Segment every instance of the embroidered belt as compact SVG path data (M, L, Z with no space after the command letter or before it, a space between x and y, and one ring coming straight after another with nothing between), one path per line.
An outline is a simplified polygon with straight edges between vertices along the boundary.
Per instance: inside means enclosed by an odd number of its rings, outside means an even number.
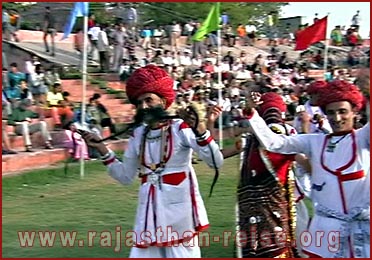
M350 257L364 258L370 256L366 252L366 244L369 244L370 235L369 224L367 229L364 224L362 226L363 221L365 223L370 221L370 206L361 207L353 208L349 214L344 214L340 212L330 209L321 205L317 205L315 209L317 215L325 217L337 219L343 222L341 225L340 234L340 249L335 256L337 258L343 258L348 257L346 253L346 245L348 241L352 243L353 247L353 254L355 255ZM356 232L351 228L356 226L358 227Z
M186 179L186 173L184 172L177 172L179 173L174 173L168 174L161 176L160 177L156 174L145 175L141 177L141 183L144 184L144 183L149 182L153 184L157 183L159 177L160 178L161 178L161 182L166 184L173 185L179 185L182 181ZM156 177L156 181L155 179Z

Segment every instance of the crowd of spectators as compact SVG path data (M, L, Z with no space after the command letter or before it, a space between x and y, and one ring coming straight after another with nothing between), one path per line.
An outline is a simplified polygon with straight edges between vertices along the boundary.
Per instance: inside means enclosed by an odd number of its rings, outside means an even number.
M25 152L34 152L31 135L37 132L41 132L46 149L53 149L53 142L50 130L61 131L65 131L66 135L66 147L71 146L68 140L75 143L77 147L84 141L77 142L78 138L76 133L72 136L71 132L75 129L70 125L73 123L79 123L81 120L81 105L70 101L69 97L70 93L63 90L63 82L60 78L57 67L53 66L45 69L42 65L37 56L32 55L24 64L24 71L20 71L18 63L11 63L8 69L3 67L2 76L2 127L3 145L2 154L13 154L18 153L12 149L7 126L14 126L14 130L13 134L23 136ZM101 135L104 127L109 127L112 135L116 133L115 125L111 118L107 109L100 101L100 96L97 92L90 99L86 112L86 125L82 126L98 131ZM97 157L94 151L88 151L87 158ZM52 118L52 125L48 125L46 121L47 116ZM76 150L72 153L76 156ZM77 138L70 139L68 139L74 136Z
M114 25L101 24L95 23L95 16L91 15L88 23L89 27L88 35L84 35L81 29L75 36L75 49L82 53L84 36L89 39L89 58L99 60L101 72L107 73L111 71L119 74L121 80L125 82L134 70L151 63L161 67L169 73L174 80L174 90L177 96L176 101L170 109L170 113L177 113L178 109L193 105L201 118L205 118L209 107L218 103L222 105L223 111L222 117L223 127L227 129L233 129L247 124L243 112L245 101L245 94L247 89L263 92L275 92L281 95L288 107L284 117L288 121L294 120L297 114L303 111L303 107L310 98L307 92L307 86L316 79L309 76L309 69L322 69L324 65L324 51L305 51L295 60L289 59L287 52L279 52L278 41L270 41L271 49L268 55L258 54L253 58L242 48L238 47L239 51L229 51L218 58L217 45L217 34L213 32L207 35L204 41L196 41L192 38L201 24L191 21L182 25L174 21L171 25L154 27L146 26L137 33L134 23L130 26L120 22ZM37 109L31 116L39 119L36 126L27 132L25 124L15 132L24 136L26 151L32 151L32 145L27 135L40 130L45 138L45 148L52 149L52 143L43 123L46 110L52 116L56 128L74 132L74 134L67 134L72 138L77 134L70 122L80 122L81 109L69 101L69 93L63 90L63 86L56 68L52 67L44 69L36 56L32 56L26 62L24 72L20 72L16 63L10 64L9 71L3 69L3 137L3 152L12 152L4 135L4 122L16 126L26 122L29 127L34 123L30 114L20 112L25 118L13 118L15 109L28 110L33 103ZM325 77L328 81L336 79L354 80L352 68L360 63L365 55L357 43L344 61L335 50L328 54L328 65ZM257 28L252 20L245 25L241 23L235 31L229 23L228 15L223 12L222 43L227 46L248 46L255 45ZM99 102L100 95L96 94L90 98L87 108L87 127L102 134L102 127L109 127L112 134L116 133L115 124L104 105ZM138 59L136 50L139 46L145 50L145 57ZM180 36L186 36L185 44L180 43ZM357 31L358 26L354 25L353 31L347 35L351 35ZM89 151L88 156L94 157L93 152Z
M287 53L278 53L274 52L266 56L258 54L252 63L243 49L236 57L231 50L223 56L219 62L216 51L207 52L205 56L197 55L193 57L191 49L187 48L175 55L169 50L157 50L147 49L146 56L141 60L136 59L132 60L124 59L119 71L122 80L125 81L136 68L152 63L165 69L174 80L174 87L177 97L176 101L170 109L172 113L191 104L195 106L201 115L205 116L209 106L219 103L223 105L223 128L232 128L246 125L243 113L245 94L247 89L263 92L275 92L281 95L287 105L287 111L284 117L289 121L293 120L298 112L298 106L305 105L310 97L307 92L307 86L316 79L309 76L309 69L314 68L322 68L324 56L320 51L316 54L308 52L300 56L298 60L291 60L287 57ZM325 75L328 81L339 79L354 81L356 77L351 67L346 65L342 67L336 66L336 60L331 60L328 70ZM218 91L222 89L222 100L219 102ZM219 84L219 75L221 75L221 84Z

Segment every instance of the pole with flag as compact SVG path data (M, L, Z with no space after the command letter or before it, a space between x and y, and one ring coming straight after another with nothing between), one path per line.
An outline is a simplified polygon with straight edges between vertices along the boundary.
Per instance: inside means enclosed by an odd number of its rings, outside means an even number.
M325 16L325 17L319 20L310 26L298 32L296 36L296 43L295 50L305 50L313 44L326 39L327 25L328 16Z
M326 33L325 42L324 61L324 72L325 70L324 76L326 80L327 74L328 61L328 57L329 41L327 39L327 33L328 23L326 23L326 27L325 29ZM329 16L329 12L326 17L327 17L327 20Z
M86 96L87 74L87 53L88 45L87 38L88 26L88 22L89 2L76 2L64 29L64 34L62 40L68 38L75 24L77 17L84 17L83 40L83 49L82 72L82 96L81 119L81 124L83 128L85 124ZM84 176L84 158L83 149L81 149L80 162L80 175L82 179Z
M220 14L220 2L216 2L212 7L207 17L200 27L197 31L192 38L193 40L198 42L203 41L206 35L212 32L217 31L217 38L218 56L217 61L219 65L221 61L221 42L220 19L221 21ZM222 75L220 70L218 73L218 93L219 105L222 105ZM223 143L222 119L220 115L219 120L219 143L220 149L222 149Z

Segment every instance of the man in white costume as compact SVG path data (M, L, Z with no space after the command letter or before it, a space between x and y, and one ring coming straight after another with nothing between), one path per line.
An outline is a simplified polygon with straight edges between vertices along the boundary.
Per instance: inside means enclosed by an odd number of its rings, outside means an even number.
M247 101L247 116L254 132L262 145L270 151L282 153L304 153L310 160L312 170L311 174L312 196L314 207L314 216L308 229L312 239L303 250L311 257L324 257L329 258L347 257L370 258L370 127L369 122L363 127L357 130L353 129L354 119L362 106L363 96L357 87L349 82L336 80L326 84L327 91L322 91L319 100L319 105L327 116L334 134L323 135L319 134L308 134L293 136L276 135L268 128L264 121L258 114L253 107L261 102L259 93L250 94Z
M223 163L223 157L218 146L202 121L198 125L196 120L191 120L191 114L184 113L183 117L188 123L181 119L163 119L148 121L134 129L122 162L116 159L114 152L107 149L103 143L97 143L100 139L92 133L84 133L83 136L89 146L96 147L102 156L102 160L108 168L109 175L123 184L131 184L135 178L139 176L142 183L139 192L139 202L134 230L135 234L134 238L135 244L130 253L130 258L201 258L197 236L198 231L205 230L209 225L206 210L198 186L196 175L191 163L192 154L194 150L210 167L219 168ZM148 111L156 107L160 107L165 110L173 103L175 96L173 89L173 81L165 71L154 65L149 65L135 71L128 80L126 84L126 89L129 100L137 106L137 114L141 111ZM219 107L215 107L207 119L213 123L222 111Z

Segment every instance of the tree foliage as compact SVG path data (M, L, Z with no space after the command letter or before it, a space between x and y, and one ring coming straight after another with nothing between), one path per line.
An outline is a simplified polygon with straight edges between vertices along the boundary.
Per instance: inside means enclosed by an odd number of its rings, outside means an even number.
M33 6L31 5L23 5L19 3L9 2L3 2L2 4L2 8L6 8L8 10L14 10L18 12L21 12L29 9Z
M107 23L111 23L115 21L114 17L111 16L105 9L105 3L101 2L90 2L89 5L89 12L90 14L94 14L95 18L95 21L100 24Z
M150 3L140 3L138 9L142 14L141 20L144 21L153 19L155 24L168 24L173 21L177 21L183 23L187 22L191 20L196 20L202 22L206 17L213 3L198 2L200 3L192 2L177 2L173 3L169 2L154 2ZM225 12L229 15L231 24L235 27L240 23L246 24L250 21L254 22L257 24L261 21L271 12L275 11L280 12L281 7L287 5L287 3L281 2L246 2L236 3L223 2L221 5L221 12Z

